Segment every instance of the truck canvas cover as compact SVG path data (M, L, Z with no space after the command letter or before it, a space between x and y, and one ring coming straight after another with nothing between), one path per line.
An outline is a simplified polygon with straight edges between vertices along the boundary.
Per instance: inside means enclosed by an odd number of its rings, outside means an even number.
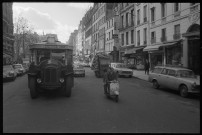
M92 64L92 68L91 66L92 70L97 70L99 69L98 65L99 66L98 64L100 63L100 65L106 65L110 63L110 59L108 55L104 53L98 53L93 57Z

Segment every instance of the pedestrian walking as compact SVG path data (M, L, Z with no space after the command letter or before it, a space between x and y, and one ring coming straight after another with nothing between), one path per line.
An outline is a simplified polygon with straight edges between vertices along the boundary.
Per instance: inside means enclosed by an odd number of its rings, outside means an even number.
M146 59L144 69L145 67L145 74L149 75L149 71L150 65L149 61Z

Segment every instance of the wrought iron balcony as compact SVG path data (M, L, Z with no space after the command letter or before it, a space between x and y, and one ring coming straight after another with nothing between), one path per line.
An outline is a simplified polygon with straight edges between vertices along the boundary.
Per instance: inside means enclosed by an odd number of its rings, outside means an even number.
M161 38L161 42L166 42L167 41L167 37L166 36L162 36Z
M181 38L181 35L182 34L178 33L173 35L173 39L176 40Z
M156 43L156 37L152 37L154 38L151 38L151 44Z

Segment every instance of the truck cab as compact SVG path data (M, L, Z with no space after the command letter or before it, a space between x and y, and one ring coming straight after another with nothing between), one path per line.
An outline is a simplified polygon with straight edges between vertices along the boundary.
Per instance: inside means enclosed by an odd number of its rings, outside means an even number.
M31 63L28 72L28 86L30 90L31 99L32 98L36 98L41 91L47 91L56 90L61 91L63 92L65 96L70 97L71 95L71 90L74 85L73 68L73 60L72 55L73 51L73 47L55 40L55 37L47 37L47 40L40 43L35 43L37 44L30 45L30 54L31 52L30 59Z

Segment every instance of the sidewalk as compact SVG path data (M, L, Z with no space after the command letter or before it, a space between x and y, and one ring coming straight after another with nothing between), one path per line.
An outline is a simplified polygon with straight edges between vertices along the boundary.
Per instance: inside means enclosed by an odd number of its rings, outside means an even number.
M148 81L148 75L144 73L146 72L143 70L133 70L133 77L135 77L143 80Z

